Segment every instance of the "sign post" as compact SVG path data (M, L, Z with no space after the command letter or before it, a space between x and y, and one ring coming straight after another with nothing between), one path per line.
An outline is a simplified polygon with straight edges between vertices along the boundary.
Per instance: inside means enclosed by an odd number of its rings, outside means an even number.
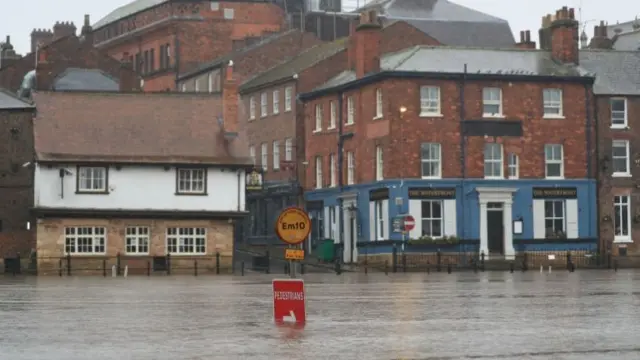
M273 304L274 320L276 324L304 325L306 321L305 296L304 283L303 279L283 279L279 280L275 279L272 284L273 290Z
M289 262L289 268L290 276L294 278L293 265L293 260L304 260L304 250L300 249L295 249L295 246L304 242L311 232L311 222L307 213L302 209L298 207L290 207L283 210L276 222L276 234L281 240L289 245L289 247L285 252L285 257Z
M402 226L403 224L402 233L402 249L403 253L405 250L405 245L406 241L405 234L409 232L414 229L415 225L415 220L413 216L411 215L406 215L403 217Z

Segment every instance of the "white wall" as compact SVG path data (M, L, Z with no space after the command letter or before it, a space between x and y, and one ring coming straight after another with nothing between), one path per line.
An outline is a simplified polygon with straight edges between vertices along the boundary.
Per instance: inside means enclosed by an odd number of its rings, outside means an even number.
M76 194L76 181L77 171L76 166L68 166L62 167L73 174L63 177L64 197L61 197L61 182L59 174L60 167L36 164L35 173L35 206L47 208L111 209L150 210L218 211L244 211L245 206L245 172L241 169L240 178L235 170L208 169L207 178L207 196L201 195L176 195L176 170L174 166L167 170L162 167L151 167L123 166L119 171L113 166L109 166L108 177L109 194ZM238 184L240 184L240 199L238 195Z

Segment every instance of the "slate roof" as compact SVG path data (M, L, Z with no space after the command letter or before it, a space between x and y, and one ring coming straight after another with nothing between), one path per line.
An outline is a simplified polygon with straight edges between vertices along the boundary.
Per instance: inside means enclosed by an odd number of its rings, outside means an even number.
M297 29L293 29L283 32L274 34L267 36L263 39L255 44L249 45L228 53L215 59L210 62L198 65L196 68L179 75L179 80L187 79L210 69L213 69L226 64L230 61L251 51L266 45L291 34L299 32Z
M127 4L117 8L104 17L98 21L92 26L94 30L118 20L124 18L133 14L163 3L170 1L171 0L135 0Z
M401 51L384 55L381 59L381 71L414 72L425 72L449 74L462 74L466 63L468 74L517 75L574 77L587 77L592 75L586 71L582 71L574 66L560 65L552 60L550 52L546 51L510 49L458 48L439 46L415 46ZM315 90L319 90L341 85L355 80L355 73L351 71L344 71Z
M615 30L619 28L621 34L634 31L634 24L640 24L640 21L636 19L637 20L626 21L628 22L619 23L607 26L607 34L609 38L613 38L616 34Z
M640 95L640 52L636 51L618 51L596 50L582 50L580 53L580 68L596 74L596 80L594 84L594 93L598 95Z
M120 91L119 81L115 79L108 74L98 69L67 68L63 73L59 74L53 82L53 88L56 90L72 90L77 91L81 90L88 91Z
M317 45L302 52L294 58L284 63L277 65L266 71L246 81L240 86L239 91L244 92L257 88L285 79L289 78L307 68L347 48L347 42L348 38L344 38L331 42Z
M452 2L447 0L373 0L357 10L359 12L365 9L376 8L385 19L405 21L436 39L443 44L453 46L507 47L513 46L515 42L511 29L507 21Z
M38 160L58 160L81 161L171 163L234 164L252 166L253 162L247 154L247 146L242 136L228 142L224 138L216 114L223 114L221 97L207 94L165 93L117 93L81 92L34 92L33 97L38 109L38 114L34 122L34 144Z
M618 36L613 44L613 48L616 50L631 51L635 51L640 50L640 30L635 30L635 31L623 33Z
M33 108L33 105L24 101L20 99L10 92L4 89L0 88L0 111L5 110L24 109Z

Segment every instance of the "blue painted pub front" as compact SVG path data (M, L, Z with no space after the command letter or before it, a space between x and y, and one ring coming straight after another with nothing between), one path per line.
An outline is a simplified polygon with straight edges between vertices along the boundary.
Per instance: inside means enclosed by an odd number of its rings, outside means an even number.
M373 183L309 191L304 194L315 225L323 228L314 232L319 237L331 239L343 245L345 262L357 261L358 243L370 241L391 240L399 241L420 239L424 242L446 238L450 241L463 240L478 240L479 251L488 254L500 254L512 259L518 252L527 251L595 250L597 245L596 224L596 185L594 180L493 180L473 179L413 180L387 180ZM415 218L415 227L405 235L394 230L392 224L394 217L408 213Z

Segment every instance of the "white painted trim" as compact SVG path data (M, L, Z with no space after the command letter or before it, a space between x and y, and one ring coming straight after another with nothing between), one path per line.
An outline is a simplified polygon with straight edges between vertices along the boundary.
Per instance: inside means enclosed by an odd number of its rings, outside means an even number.
M477 187L478 197L480 205L480 253L489 254L488 243L487 203L492 202L498 202L503 204L503 224L504 232L503 236L504 242L504 254L506 259L515 259L515 250L513 246L513 213L512 209L513 199L513 193L519 190L516 188L490 187Z
M565 202L565 208L566 230L566 235L568 239L574 239L579 237L578 215L579 211L577 199L566 199Z

